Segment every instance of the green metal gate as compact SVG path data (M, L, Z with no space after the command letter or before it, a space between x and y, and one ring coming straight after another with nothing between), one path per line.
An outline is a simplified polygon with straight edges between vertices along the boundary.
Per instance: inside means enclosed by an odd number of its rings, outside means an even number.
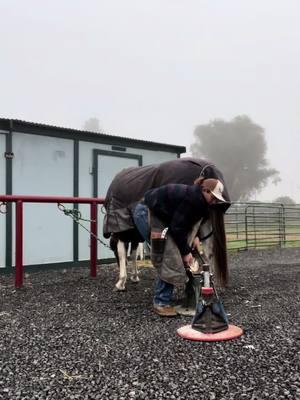
M244 250L252 248L285 247L300 247L300 205L294 205L286 206L282 204L274 203L233 203L225 215L225 219L228 247L230 249L235 249Z

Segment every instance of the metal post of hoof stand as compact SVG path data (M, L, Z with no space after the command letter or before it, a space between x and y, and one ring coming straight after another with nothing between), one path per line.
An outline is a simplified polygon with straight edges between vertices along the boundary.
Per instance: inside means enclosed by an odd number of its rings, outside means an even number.
M203 264L203 272L194 276L191 272L189 275L189 285L187 285L186 296L182 307L183 311L190 312L193 308L193 319L191 325L187 325L178 329L177 332L179 336L185 339L197 341L220 341L233 339L241 336L243 333L242 329L236 326L228 324L228 320L221 301L214 287L212 280L212 274L210 273L208 264ZM191 314L182 314L186 316ZM196 305L192 308L194 303Z

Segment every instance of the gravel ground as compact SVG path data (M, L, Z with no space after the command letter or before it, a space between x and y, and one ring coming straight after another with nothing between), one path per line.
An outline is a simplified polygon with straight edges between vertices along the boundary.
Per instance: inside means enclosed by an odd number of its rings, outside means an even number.
M230 256L230 285L221 295L231 323L243 327L245 334L240 338L232 341L209 343L187 341L177 336L176 329L191 322L190 316L164 319L154 314L151 309L152 295L155 272L152 268L141 268L141 282L137 285L129 283L127 292L119 293L112 291L117 275L116 265L98 267L97 279L88 279L88 268L72 269L68 271L46 271L29 274L24 289L14 290L12 275L0 276L0 399L81 399L121 400L134 399L202 399L206 400L223 399L300 399L299 352L299 296L300 249L288 249L280 251L250 251Z

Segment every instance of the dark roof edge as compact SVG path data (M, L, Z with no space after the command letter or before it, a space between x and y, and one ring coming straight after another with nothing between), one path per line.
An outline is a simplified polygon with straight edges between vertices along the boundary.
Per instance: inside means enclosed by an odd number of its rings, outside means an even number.
M136 148L142 148L152 150L156 150L167 151L179 154L186 153L186 147L143 140L105 134L69 128L60 127L56 126L39 123L30 122L16 119L0 118L0 129L9 131L12 127L13 131L25 133L38 134L67 138L71 134L73 139L93 141L105 144L120 145Z

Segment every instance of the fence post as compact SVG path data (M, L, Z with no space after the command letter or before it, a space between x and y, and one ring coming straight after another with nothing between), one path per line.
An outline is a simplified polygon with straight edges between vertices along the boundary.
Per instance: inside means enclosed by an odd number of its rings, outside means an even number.
M93 202L91 205L90 209L91 223L90 229L91 233L90 240L90 273L91 277L96 277L97 273L97 220L97 203Z
M239 239L239 221L238 208L236 208L235 218L236 228L236 239Z
M256 250L257 246L257 237L256 222L257 222L256 219L256 208L254 207L252 207L253 217L254 233L254 247Z
M282 231L280 230L281 235L280 248L285 247L286 243L286 209L284 204L281 204L281 223Z
M16 288L20 288L23 284L23 201L19 200L16 203L16 223L15 230L16 228L15 239L16 243L15 244L16 248L15 261L15 286Z
M247 214L248 210L248 206L246 206L244 211L245 223L245 232L246 246L247 251L248 249L248 216Z

